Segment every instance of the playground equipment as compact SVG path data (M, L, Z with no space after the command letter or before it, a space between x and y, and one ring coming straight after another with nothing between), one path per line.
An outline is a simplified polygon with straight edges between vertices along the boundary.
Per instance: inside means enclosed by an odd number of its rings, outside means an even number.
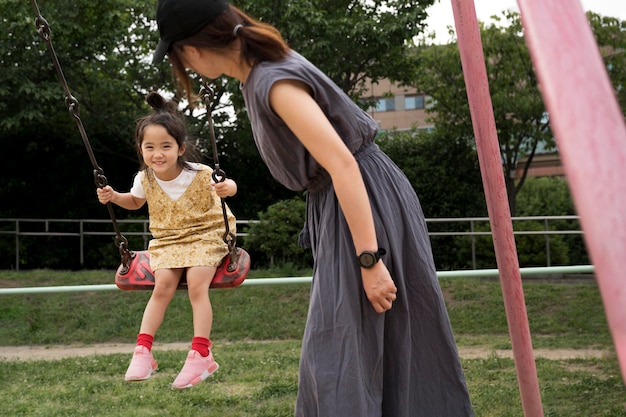
M541 86L541 90L551 121L592 261L624 380L626 381L626 285L622 278L624 261L626 257L626 182L626 126L588 21L580 3L569 0L518 0L526 39ZM515 244L500 159L497 136L480 35L473 0L452 0L454 18L490 220L493 239L524 413L528 417L541 417L543 412Z

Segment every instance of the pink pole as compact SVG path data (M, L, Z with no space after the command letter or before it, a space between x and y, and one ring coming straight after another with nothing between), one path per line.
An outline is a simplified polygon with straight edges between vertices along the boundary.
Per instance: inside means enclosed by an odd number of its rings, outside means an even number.
M596 277L603 300L608 323L614 342L623 378L626 383L626 282L624 275L626 258L626 125L589 23L579 2L568 0L518 0L527 43L539 78L541 90L551 119L551 125L557 141L568 181L579 216L590 256L594 264Z
M543 417L543 412L521 278L511 218L503 172L492 104L479 29L473 0L452 0L452 4L459 47L477 148L497 262L511 341L524 413L526 417Z

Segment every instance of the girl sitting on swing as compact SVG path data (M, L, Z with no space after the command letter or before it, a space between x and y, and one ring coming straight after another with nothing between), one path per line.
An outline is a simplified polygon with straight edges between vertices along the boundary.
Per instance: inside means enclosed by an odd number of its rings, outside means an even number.
M219 199L236 195L237 184L230 179L215 183L212 179L212 169L205 165L188 161L190 149L185 140L187 135L185 123L174 102L167 100L154 91L145 98L154 111L139 120L136 128L135 143L142 167L135 177L131 192L121 193L108 186L97 189L98 199L103 205L110 202L129 210L140 209L147 201L149 210L150 230L154 238L149 242L150 266L154 273L155 285L144 312L133 356L125 377L126 381L140 381L148 379L158 366L151 352L154 337L164 318L166 310L177 289L180 280L185 271L189 299L192 307L194 335L184 366L172 385L174 389L189 388L201 382L219 368L212 355L210 337L213 315L209 295L209 287L218 267L230 250L222 238L224 231L224 216ZM235 231L235 218L227 207L227 215L230 229Z

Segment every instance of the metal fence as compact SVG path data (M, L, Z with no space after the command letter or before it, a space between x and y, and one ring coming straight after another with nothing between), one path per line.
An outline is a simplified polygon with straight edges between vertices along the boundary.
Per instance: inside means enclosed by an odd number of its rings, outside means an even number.
M15 268L19 271L20 259L20 239L27 237L64 237L78 239L79 260L82 266L84 261L85 245L85 238L89 236L100 236L111 237L115 235L112 228L111 220L99 219L30 219L9 218L0 220L0 236L13 237L15 246ZM540 235L544 237L547 263L546 267L550 267L551 251L550 237L556 235L582 235L579 225L578 216L534 216L530 217L513 217L514 235ZM488 217L471 217L469 218L434 218L426 219L431 237L444 236L468 236L470 243L473 269L476 269L476 239L481 236L490 236ZM151 238L148 219L125 219L117 221L121 232L125 237L136 236L143 240L144 249ZM237 220L238 230L238 236L246 236L247 226L259 220ZM517 223L526 221L541 225L540 230L518 230ZM555 224L563 224L563 220L570 223L570 228L566 229L555 227ZM572 222L577 227L571 228Z

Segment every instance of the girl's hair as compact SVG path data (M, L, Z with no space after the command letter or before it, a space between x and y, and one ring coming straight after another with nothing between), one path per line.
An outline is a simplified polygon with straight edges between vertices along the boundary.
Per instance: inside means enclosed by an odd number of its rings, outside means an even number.
M252 18L236 7L230 4L224 12L215 20L207 25L197 33L185 39L173 43L168 53L169 58L179 89L185 92L190 103L195 103L197 99L192 91L190 78L178 54L184 45L213 50L220 50L228 47L238 36L241 46L241 54L248 64L252 65L265 61L277 61L285 58L289 52L289 48L279 31L275 27ZM234 29L237 25L241 25L236 32Z
M136 126L135 135L135 142L137 154L141 165L141 170L146 168L142 155L141 148L144 137L145 130L148 126L155 125L159 125L165 128L169 135L173 137L180 148L185 148L185 152L178 157L177 164L186 169L189 165L187 163L190 155L194 153L193 149L186 141L187 135L187 131L184 119L178 111L176 102L166 99L157 92L153 91L146 96L146 101L154 111L150 114L139 119Z

